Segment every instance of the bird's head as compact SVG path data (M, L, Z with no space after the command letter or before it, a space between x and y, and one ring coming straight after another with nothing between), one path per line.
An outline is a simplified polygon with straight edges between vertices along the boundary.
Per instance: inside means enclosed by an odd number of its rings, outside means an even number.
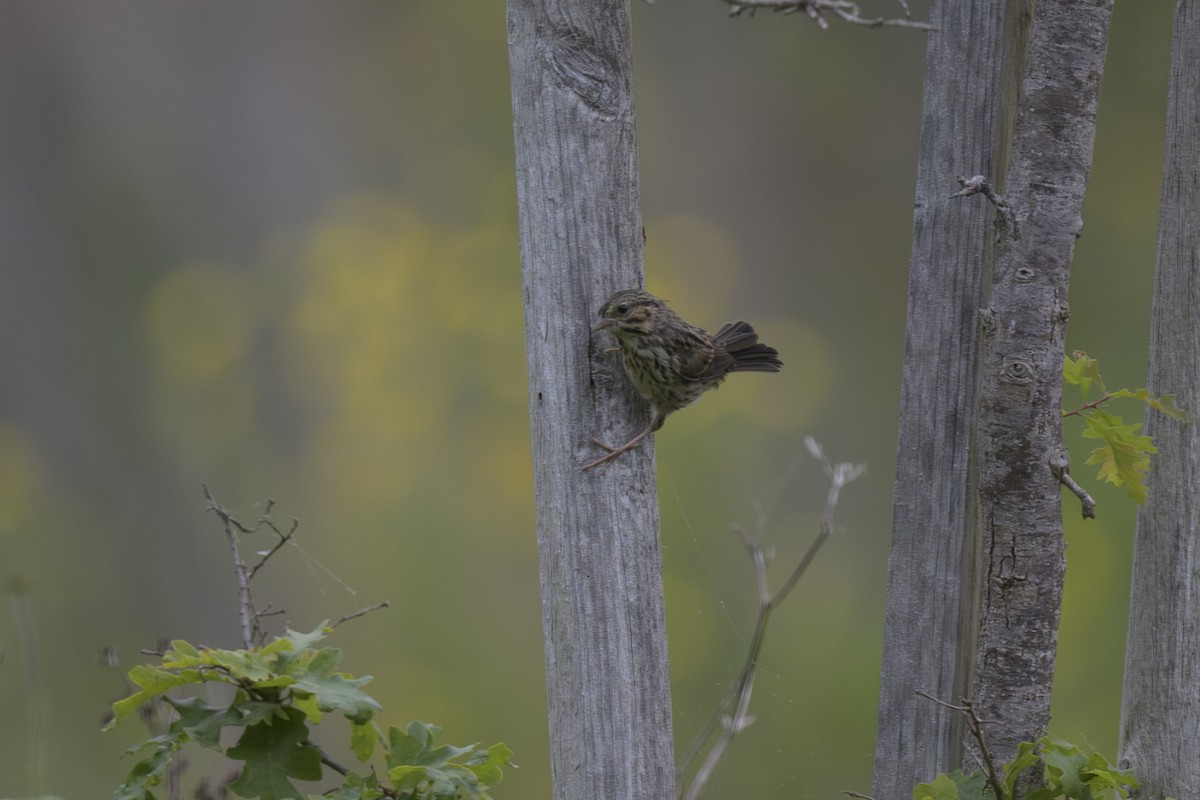
M665 303L660 299L646 292L637 290L621 290L612 295L599 310L601 320L594 330L611 329L615 335L648 333L655 318L668 309Z

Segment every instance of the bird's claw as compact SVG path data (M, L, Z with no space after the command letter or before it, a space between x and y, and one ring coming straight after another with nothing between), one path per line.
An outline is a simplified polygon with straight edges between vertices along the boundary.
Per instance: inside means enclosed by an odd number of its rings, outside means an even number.
M613 447L593 437L592 442L597 446L606 451L606 454L582 466L580 471L587 471L604 464L606 468L618 457L629 450L639 442L635 441L620 447Z

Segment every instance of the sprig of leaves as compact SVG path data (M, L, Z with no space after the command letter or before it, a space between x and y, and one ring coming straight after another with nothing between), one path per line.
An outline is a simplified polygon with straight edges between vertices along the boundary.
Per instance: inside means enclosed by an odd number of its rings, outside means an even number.
M1081 405L1073 410L1064 410L1063 417L1077 416L1084 420L1086 427L1082 434L1085 438L1098 439L1103 443L1093 451L1086 463L1099 466L1098 478L1119 487L1125 486L1128 496L1140 504L1146 497L1145 475L1148 471L1151 454L1158 452L1150 436L1139 433L1142 423L1125 423L1121 417L1098 407L1112 399L1126 398L1138 400L1148 407L1181 421L1188 421L1188 415L1176 405L1174 396L1169 394L1155 396L1146 389L1108 391L1100 374L1097 360L1079 350L1065 358L1063 372L1064 383L1081 387ZM1093 392L1099 393L1093 400Z
M1014 797L1018 781L1027 770L1043 765L1041 782L1024 793L1024 800L1126 800L1139 786L1131 771L1119 769L1098 753L1090 753L1072 743L1047 735L1035 743L1021 742L1015 758L1003 766L999 787L1004 796L998 798L993 784L982 771L966 775L961 770L940 775L931 782L918 784L913 791L913 800L1010 800Z
M343 785L327 796L341 800L376 800L380 798L411 798L415 800L489 800L488 789L500 782L512 753L503 743L491 747L435 745L442 729L416 720L404 731L391 727L385 739L371 722L381 706L361 688L371 676L356 677L335 670L343 655L338 648L316 646L333 630L324 624L308 634L290 631L262 647L240 650L197 648L186 641L173 641L158 665L138 664L128 674L138 691L114 703L106 731L149 703L166 702L176 714L165 735L154 736L127 752L142 755L114 795L114 800L155 800L154 789L161 783L177 753L190 743L221 752L242 764L241 775L228 787L241 797L280 800L304 797L292 782L321 780L323 755L310 741L310 726L321 722L327 712L340 712L351 723L350 746L361 763L369 761L377 747L382 747L387 777L382 783L374 774L358 775L346 770ZM235 687L234 699L226 706L210 706L197 697L177 696L179 688L221 682ZM236 744L223 750L219 741L224 728L242 729Z
M132 693L114 703L105 731L131 716L170 720L163 731L126 752L138 757L125 782L114 791L114 800L157 800L154 792L179 769L179 753L191 744L222 753L242 766L228 788L241 797L268 800L304 800L294 781L320 781L326 766L343 778L341 785L309 800L491 800L488 790L499 783L513 753L502 743L483 749L476 744L463 747L436 744L442 729L416 720L404 730L389 728L386 737L372 721L381 705L361 688L373 679L338 671L342 650L320 645L338 623L387 605L378 604L307 633L288 630L268 642L261 626L261 613L251 604L249 586L258 569L282 546L277 543L254 568L247 569L238 552L238 538L266 526L285 544L296 528L284 534L269 521L270 508L254 527L241 524L206 493L210 507L222 520L231 543L239 584L245 648L236 650L199 647L182 640L173 641L160 656L160 664L138 664L128 672ZM380 748L386 769L382 780L373 769L362 775L332 761L310 738L311 727L338 711L350 724L350 749L364 765ZM184 691L219 682L232 687L233 699L226 705L213 706ZM220 745L223 730L241 730L235 743L225 749Z

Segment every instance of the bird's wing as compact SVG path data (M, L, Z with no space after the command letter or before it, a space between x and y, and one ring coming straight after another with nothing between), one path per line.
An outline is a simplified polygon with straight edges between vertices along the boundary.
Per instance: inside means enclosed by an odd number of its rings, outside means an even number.
M686 345L681 349L680 376L689 381L705 380L711 376L716 365L718 351L706 337L696 334L692 334L687 337ZM729 359L728 354L721 350L719 355L724 359ZM717 374L723 374L725 367Z

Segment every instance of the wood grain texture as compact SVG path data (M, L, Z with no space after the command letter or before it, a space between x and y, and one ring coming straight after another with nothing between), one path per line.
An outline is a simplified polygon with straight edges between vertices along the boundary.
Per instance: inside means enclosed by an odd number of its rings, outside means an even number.
M1200 6L1193 0L1177 1L1168 93L1167 125L1156 272L1152 316L1148 386L1153 392L1177 394L1193 420L1189 425L1149 412L1145 428L1160 451L1152 459L1146 503L1138 513L1121 725L1121 766L1134 769L1146 798L1200 797L1200 405L1200 226L1200 104Z
M508 23L531 416L554 796L558 800L664 800L675 796L670 704L652 442L624 455L606 470L580 471L580 465L600 454L590 438L623 442L648 422L646 404L632 391L616 360L590 332L602 301L614 290L643 285L643 238L639 202L627 0L509 0Z
M994 209L981 197L950 198L959 187L955 177L981 174L994 182L1003 138L1002 98L1005 94L1005 0L943 0L932 5L931 21L937 29L929 36L914 217L894 505L873 789L873 797L908 798L914 785L960 765L961 715L914 694L918 690L955 704L966 693L970 662L973 658L975 523L970 449L976 393L980 314Z

